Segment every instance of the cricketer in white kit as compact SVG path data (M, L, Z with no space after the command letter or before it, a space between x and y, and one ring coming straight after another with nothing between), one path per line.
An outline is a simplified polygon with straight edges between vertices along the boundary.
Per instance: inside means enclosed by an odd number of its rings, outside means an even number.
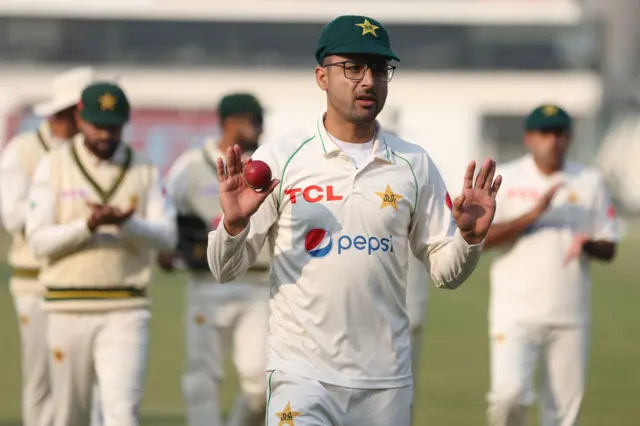
M577 422L586 381L590 327L591 284L588 265L592 259L610 261L614 256L617 237L615 214L607 191L599 172L594 169L564 161L571 139L572 121L566 111L555 105L544 105L531 112L525 123L525 143L530 152L521 158L498 167L506 182L500 192L494 223L485 242L486 248L495 247L496 254L491 267L490 326L491 368L491 388L488 394L488 418L490 426L522 426L526 424L526 409L535 401L534 378L537 367L541 363L540 404L542 426L575 426Z
M224 377L224 354L230 348L240 387L240 391L226 424L230 426L256 426L263 421L266 402L266 383L264 378L269 314L268 304L269 292L268 281L269 253L265 249L258 262L236 281L223 285L216 283L207 263L206 252L208 233L217 227L222 215L219 199L216 160L229 147L238 144L248 153L257 149L263 123L263 108L252 94L234 93L223 97L218 105L221 133L219 137L207 140L203 146L187 151L177 159L167 174L167 188L178 212L179 243L177 253L190 271L186 297L186 369L182 379L183 394L187 408L187 422L189 426L216 426L222 424L218 392Z
M95 77L94 70L89 67L80 67L65 72L53 78L50 99L35 105L33 112L44 119L36 130L20 133L11 140L3 152L0 161L0 212L4 228L12 238L8 261L12 268L10 286L18 319L21 340L22 394L22 421L25 426L49 426L53 419L46 339L47 324L46 315L41 305L45 289L38 280L41 262L33 256L26 240L25 227L28 204L28 193L37 164L49 151L68 142L78 131L75 119L76 105L82 91Z
M171 250L176 244L175 210L164 194L158 168L148 162L121 140L123 127L129 120L130 105L122 89L113 83L93 83L82 92L77 119L81 134L68 145L52 151L38 164L30 191L26 228L27 239L35 256L44 260L39 279L46 288L45 308L48 312L48 331L47 342L50 361L52 395L54 407L54 426L84 426L89 425L93 383L98 382L104 426L138 426L138 412L143 390L148 343L149 303L147 292L154 250Z
M495 163L488 159L474 182L475 162L469 164L461 197L451 203L439 172L423 148L385 133L375 120L386 99L388 84L394 69L388 62L397 57L390 47L388 33L378 21L362 16L340 16L328 24L321 34L316 52L316 84L327 93L327 112L315 122L306 140L275 140L260 147L251 158L267 162L276 177L267 191L256 192L244 185L240 147L227 150L226 161L217 159L223 224L210 234L207 255L212 272L218 281L229 282L248 269L266 243L272 255L271 271L270 330L267 346L268 394L266 421L268 426L296 425L301 426L410 425L413 394L408 316L406 310L407 258L410 250L427 265L435 285L445 288L456 288L471 274L482 252L482 243L491 223L501 178L494 179Z

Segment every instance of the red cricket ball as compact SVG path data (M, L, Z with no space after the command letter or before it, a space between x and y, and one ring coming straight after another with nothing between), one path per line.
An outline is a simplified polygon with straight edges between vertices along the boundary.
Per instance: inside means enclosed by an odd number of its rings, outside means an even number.
M257 191L261 191L266 189L270 186L272 179L272 173L270 167L265 162L258 160L252 160L245 165L243 172L243 176L247 186Z

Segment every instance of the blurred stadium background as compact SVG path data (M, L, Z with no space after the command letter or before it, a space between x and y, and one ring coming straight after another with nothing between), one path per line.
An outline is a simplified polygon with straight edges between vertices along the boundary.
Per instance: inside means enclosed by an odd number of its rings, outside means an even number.
M459 187L466 162L489 155L502 162L522 154L521 121L530 109L543 102L561 103L577 118L571 158L602 168L617 202L625 237L618 260L612 266L594 268L594 329L588 394L584 407L583 426L631 426L639 423L640 368L637 305L640 295L634 262L639 245L634 217L640 210L640 143L640 84L640 0L237 0L0 0L0 147L17 132L36 127L38 120L31 115L30 106L48 96L52 76L76 65L93 65L106 77L116 77L128 93L135 110L125 138L139 150L147 152L165 171L179 153L217 131L216 101L228 91L247 90L256 93L267 108L265 143L316 117L324 106L324 95L316 88L313 75L315 41L323 25L335 16L348 13L365 14L380 20L390 31L394 48L401 58L381 120L407 139L424 144L436 161L453 193ZM430 292L423 372L417 394L418 424L465 426L484 424L484 394L488 386L486 326L487 280L486 261L465 289L455 293ZM151 358L143 409L145 425L184 425L179 376L182 370L182 276L159 275L152 292L154 301ZM8 286L0 289L0 426L19 425L19 341ZM235 388L231 370L223 401L228 408ZM2 263L0 275L6 283L9 270Z

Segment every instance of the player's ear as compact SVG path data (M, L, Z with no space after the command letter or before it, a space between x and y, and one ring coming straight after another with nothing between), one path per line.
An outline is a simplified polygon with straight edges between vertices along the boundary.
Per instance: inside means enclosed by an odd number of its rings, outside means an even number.
M321 90L326 91L328 87L328 69L327 67L317 66L315 70L316 81L318 86Z

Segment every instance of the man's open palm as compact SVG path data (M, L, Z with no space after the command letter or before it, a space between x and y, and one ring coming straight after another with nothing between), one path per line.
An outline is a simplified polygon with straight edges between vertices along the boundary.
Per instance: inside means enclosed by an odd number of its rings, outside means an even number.
M452 212L457 225L464 239L470 244L477 244L483 241L488 232L493 220L496 209L496 197L503 179L499 174L494 180L496 165L495 161L487 159L473 182L476 165L475 161L471 161L468 166L465 175L462 194L454 200Z

